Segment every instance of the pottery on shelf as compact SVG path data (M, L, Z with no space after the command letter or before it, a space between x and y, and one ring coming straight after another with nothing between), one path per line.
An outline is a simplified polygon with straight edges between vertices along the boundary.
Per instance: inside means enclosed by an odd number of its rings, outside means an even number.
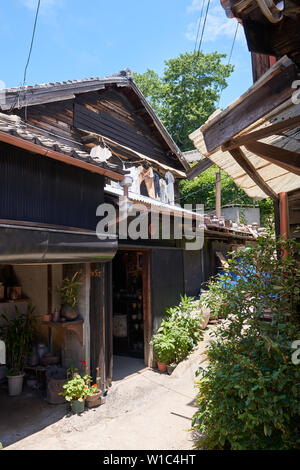
M78 315L78 313L73 309L71 305L65 304L61 307L60 315L65 318L69 321L73 321L77 319Z
M44 355L48 352L48 349L46 345L42 343L39 343L37 346L37 353L39 357L39 360L41 360Z

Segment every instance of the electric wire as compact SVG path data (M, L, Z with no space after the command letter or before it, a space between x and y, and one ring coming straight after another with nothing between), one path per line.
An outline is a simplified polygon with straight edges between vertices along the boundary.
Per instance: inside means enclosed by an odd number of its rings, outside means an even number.
M30 46L28 55L24 71L23 80L22 86L21 86L16 98L9 111L10 112L15 108L16 104L20 98L21 92L22 92L22 88L24 88L24 101L26 98L26 92L25 85L27 76L27 72L31 57L33 48L36 30L39 13L40 10L41 0L38 0L38 1L33 29ZM25 118L27 114L27 102L25 105Z
M231 48L227 65L231 65L230 64L232 57L234 47L236 40L238 30L239 26L239 22L237 22L237 24L233 40ZM220 102L223 91L225 87L224 85L223 87L221 87L220 93L218 101L217 108L219 107Z

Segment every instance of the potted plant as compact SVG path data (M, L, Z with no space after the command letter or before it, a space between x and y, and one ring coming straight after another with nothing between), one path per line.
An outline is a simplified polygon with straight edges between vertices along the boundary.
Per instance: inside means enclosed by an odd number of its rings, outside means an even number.
M149 344L153 346L155 357L157 361L158 370L162 372L166 372L167 368L167 364L173 362L175 354L175 348L174 343L171 336L166 334L160 333L156 333L158 334L154 335L152 340Z
M77 280L78 272L76 272L71 279L67 277L63 279L62 284L59 290L61 297L62 306L60 312L61 316L65 318L70 321L74 320L78 317L77 306L77 302L79 289L81 282Z
M63 386L63 391L61 394L64 396L66 401L70 402L71 407L73 413L79 414L84 411L85 404L85 400L87 396L88 392L88 386L84 377L82 377L79 373L74 371L71 376L71 378L67 380Z
M173 363L167 365L167 371L168 375L171 375L173 371L174 371L177 366L178 365L174 362L171 362Z
M35 330L35 325L36 321L33 315L34 309L29 303L28 305L26 314L21 314L15 305L16 317L12 319L8 319L7 315L2 315L5 321L4 325L0 327L0 334L6 344L8 369L7 374L9 390L9 396L15 396L20 395L22 391L24 375L24 367L27 359L27 355L31 353L33 346Z
M86 375L86 383L88 384L88 388L86 400L86 406L89 408L93 408L98 406L102 404L101 397L102 392L99 388L99 383L100 379L99 374L99 368L97 368L97 374L96 383L92 385L91 386L92 379L90 376Z

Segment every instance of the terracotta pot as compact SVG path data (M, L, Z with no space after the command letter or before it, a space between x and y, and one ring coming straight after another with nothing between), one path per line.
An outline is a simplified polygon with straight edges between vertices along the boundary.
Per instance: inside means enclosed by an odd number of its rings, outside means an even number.
M98 391L98 392L91 396L87 396L86 401L86 405L89 409L90 408L96 407L101 405L101 391Z
M166 372L167 370L167 365L168 364L157 361L158 370L161 372Z
M52 315L50 314L45 314L43 317L43 321L46 322L51 322L52 318Z

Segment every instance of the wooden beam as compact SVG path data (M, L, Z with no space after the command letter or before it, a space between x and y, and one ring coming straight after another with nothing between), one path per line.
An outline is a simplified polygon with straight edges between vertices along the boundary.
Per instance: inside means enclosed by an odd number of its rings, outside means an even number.
M122 181L125 175L113 171L78 159L53 150L51 150L18 137L13 136L4 132L0 131L0 141L28 151L34 153L74 166L84 169L93 173L104 175L111 179L118 181Z
M193 167L191 169L187 174L187 176L189 180L193 179L198 176L209 168L214 164L214 162L207 158L205 158L200 161Z
M294 152L267 144L259 142L253 142L246 145L247 150L272 163L290 172L295 174L300 175L300 153Z
M241 149L238 148L230 150L230 153L234 159L242 168L248 175L266 195L270 197L274 200L278 200L278 196L269 185L268 186L252 164L247 158Z
M297 79L297 69L294 63L288 63L286 64L281 64L281 71L279 68L275 76L271 75L267 80L258 87L252 90L250 89L240 101L230 109L226 110L217 117L203 126L202 130L207 150L207 152L211 152L222 145L237 134L266 115L292 96L294 91L291 86L292 82ZM257 83L261 82L262 78Z
M221 173L219 170L216 174L216 217L218 217L218 219L221 215Z
M238 137L232 139L227 142L222 146L222 150L225 151L231 150L233 148L239 147L253 141L268 137L269 136L274 135L278 132L283 132L294 128L300 125L300 114L291 118L284 120L282 120L276 123L260 129Z

